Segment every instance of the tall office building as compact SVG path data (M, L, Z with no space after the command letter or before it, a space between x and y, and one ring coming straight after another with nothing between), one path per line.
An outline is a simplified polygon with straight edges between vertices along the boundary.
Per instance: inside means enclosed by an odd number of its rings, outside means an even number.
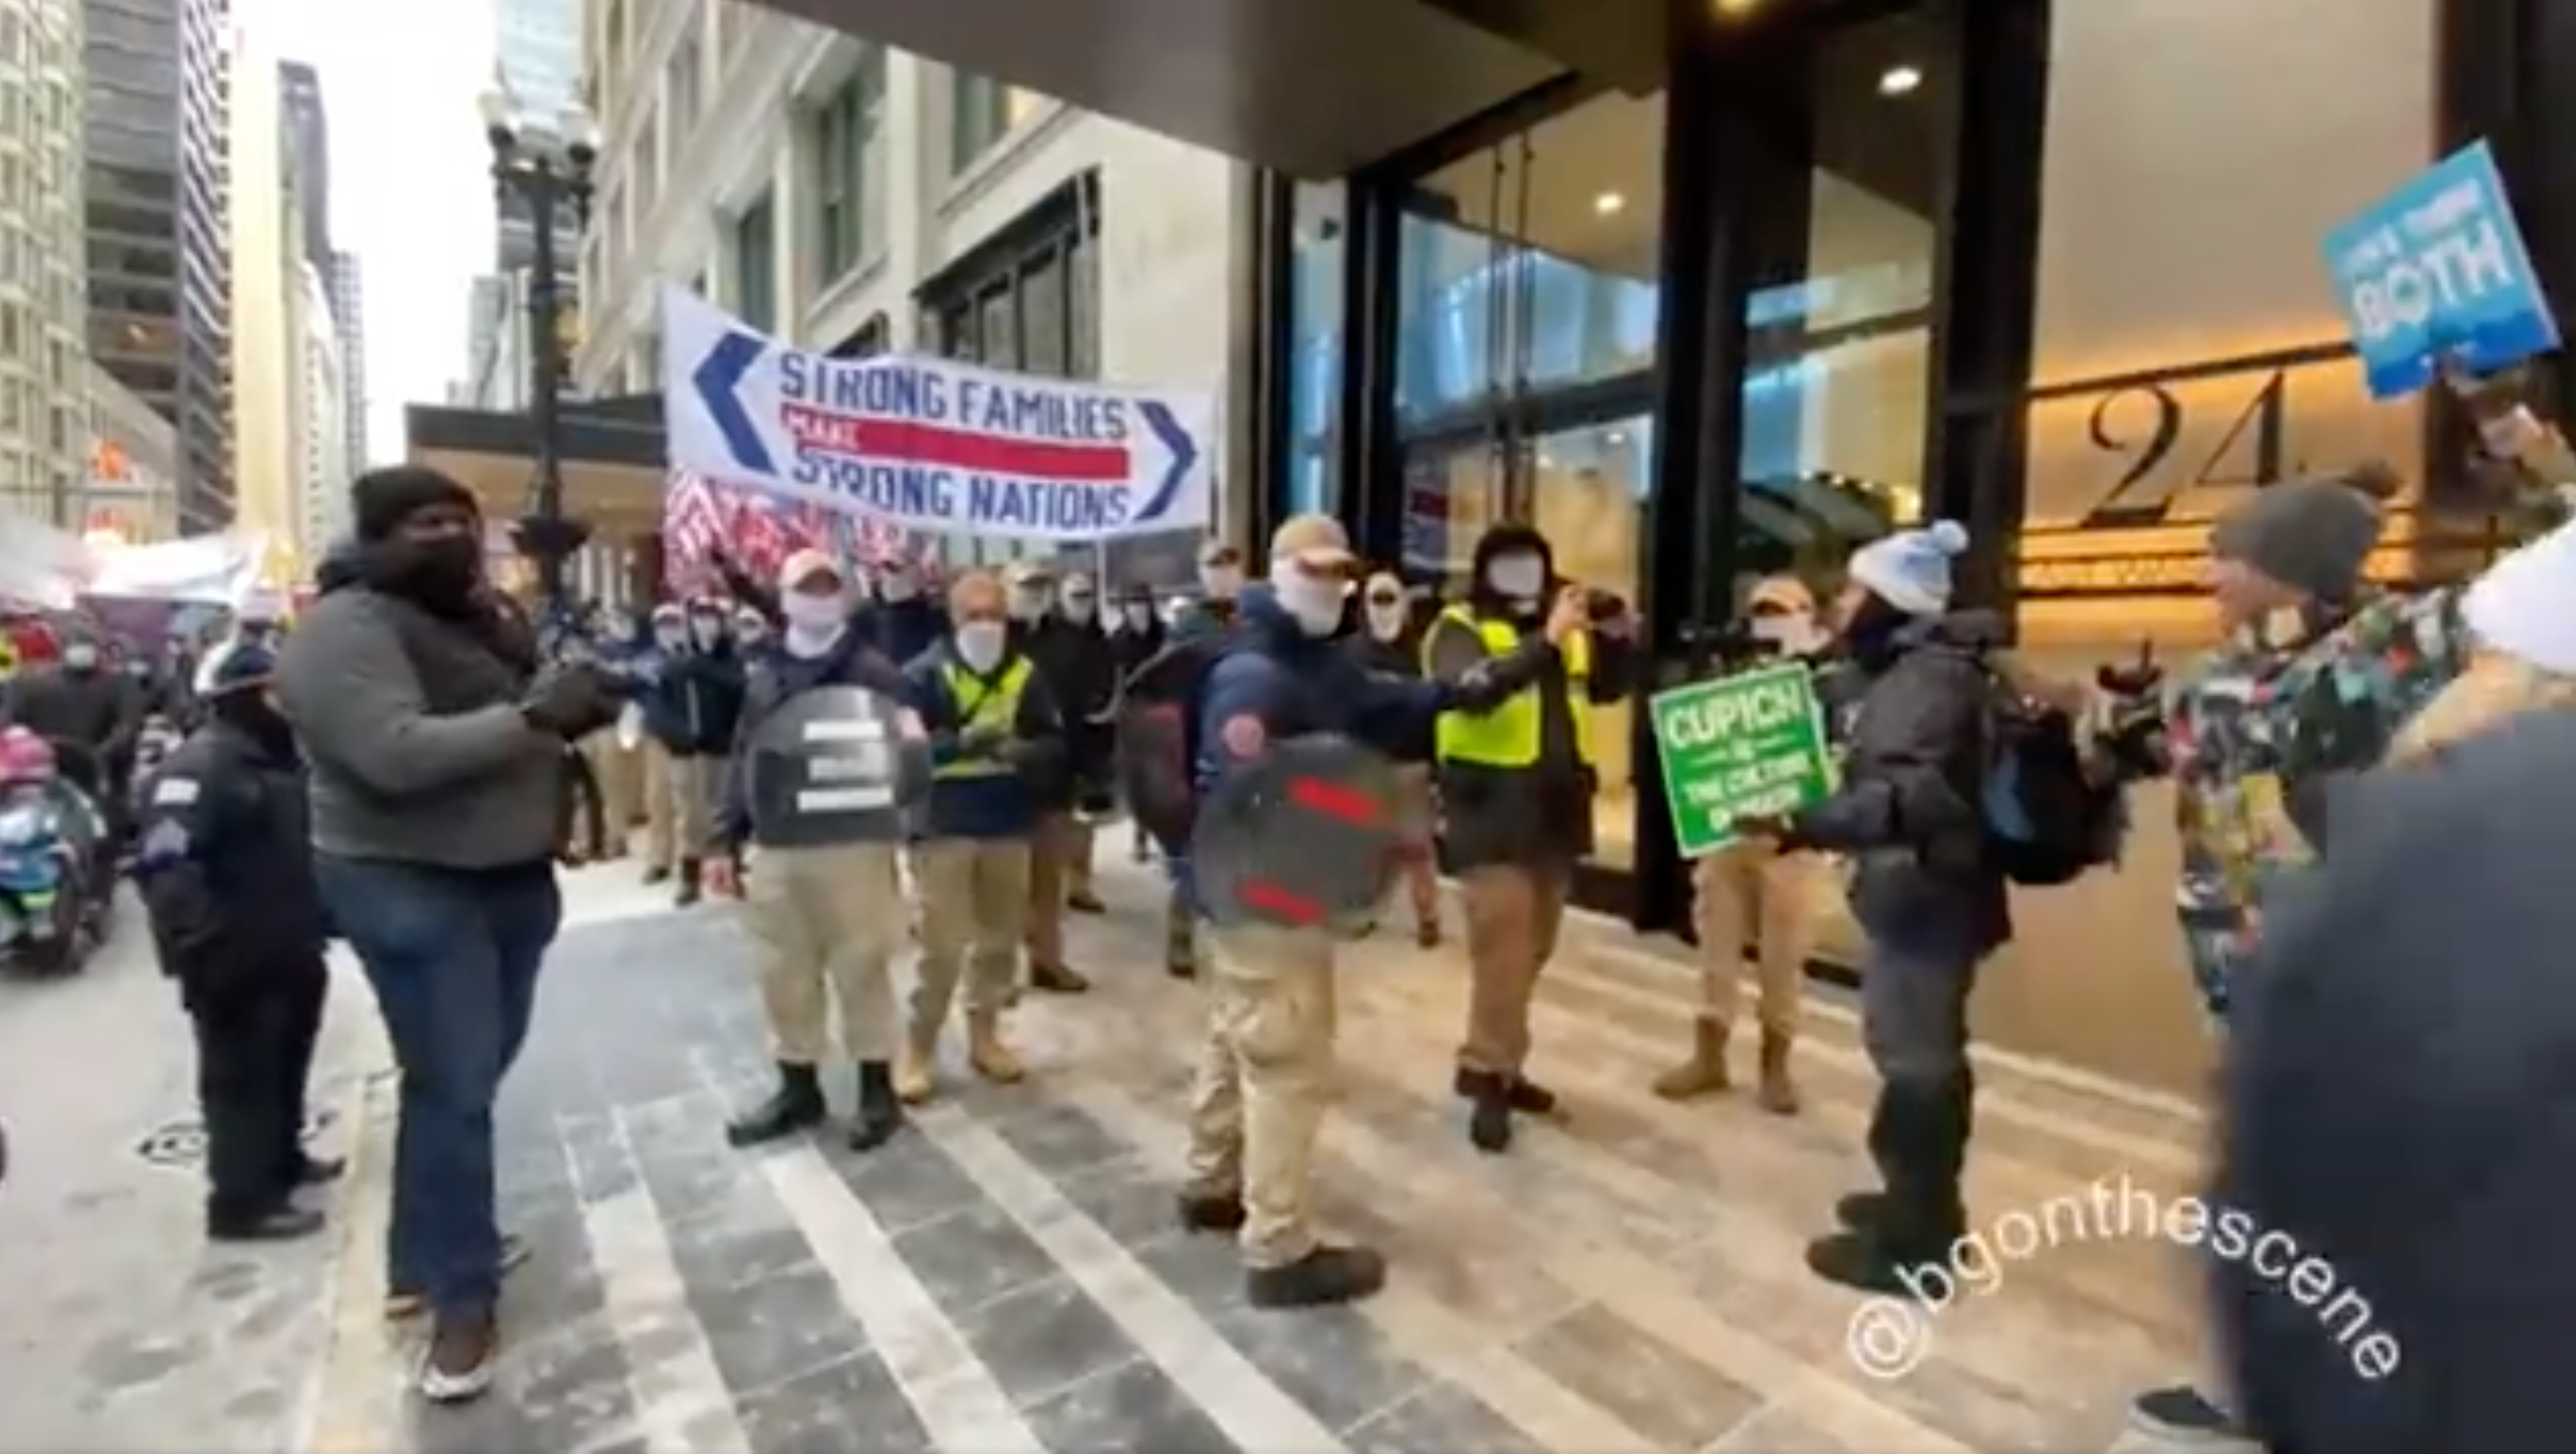
M298 213L294 221L303 259L319 272L326 271L332 251L329 203L331 175L328 120L320 79L313 65L289 60L279 66L280 99L287 152Z
M7 150L0 150L0 507L75 529L88 450L82 229L83 46L80 8L36 0L0 0L0 93L11 97Z
M334 250L325 273L331 311L336 326L347 423L345 446L347 469L352 478L366 470L370 460L368 433L369 402L365 366L364 294L360 260L355 253Z
M214 529L231 516L227 198L228 53L225 0L85 0L85 209L89 351L101 367L177 426L181 437L180 505L183 529Z
M563 117L580 104L581 0L495 0L496 58L500 81L519 114L535 127L560 127ZM525 204L510 201L500 208L495 265L504 274L532 266L535 256L534 226ZM570 261L579 240L579 224L570 207L558 208L554 226L558 258L570 289Z

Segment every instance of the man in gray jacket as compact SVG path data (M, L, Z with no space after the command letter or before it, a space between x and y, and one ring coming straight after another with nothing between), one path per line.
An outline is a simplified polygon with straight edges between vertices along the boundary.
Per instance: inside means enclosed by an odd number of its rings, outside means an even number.
M365 965L403 1075L387 1269L393 1316L426 1308L435 1320L420 1378L423 1394L438 1402L472 1398L489 1388L497 1348L497 1286L510 1254L495 1226L493 1099L528 1030L539 963L556 930L561 908L552 868L565 745L604 724L616 709L603 679L587 664L540 672L534 640L518 613L503 610L483 572L483 525L470 492L435 470L407 466L371 471L352 486L358 578L320 597L285 644L275 684L309 761L312 832L320 890L333 920Z

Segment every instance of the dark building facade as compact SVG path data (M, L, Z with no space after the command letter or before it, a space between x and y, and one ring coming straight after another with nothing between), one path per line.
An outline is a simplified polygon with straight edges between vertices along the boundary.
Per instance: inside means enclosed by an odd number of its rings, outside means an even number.
M1289 511L1333 511L1368 555L1436 591L1458 589L1476 536L1499 520L1536 522L1569 574L1635 603L1657 685L1711 674L1710 648L1761 573L1800 569L1827 581L1853 543L1908 521L1948 516L1972 531L1961 599L2005 612L2031 665L2074 678L2151 640L2171 660L2214 641L2202 578L2209 522L2247 492L2301 472L2384 458L2413 480L2371 570L2392 585L2456 578L2492 556L2498 535L2463 480L2462 424L2442 400L2369 398L2319 248L2326 231L2470 139L2492 139L2551 296L2576 299L2576 91L2576 7L2559 0L1510 0L1204 0L1205 26L1162 24L1155 0L778 0L780 8L1227 152L1254 168L1237 317L1249 318L1244 377L1227 381L1247 545ZM1995 1042L2186 1091L2204 1084L2208 1041L2173 927L2174 805L2148 787L2122 868L2016 899L2017 941L1982 970L1976 1028ZM1643 702L1600 710L1598 849L1577 876L1584 900L1645 932L1688 933L1691 866L1677 849ZM1860 946L1829 864L1812 873L1815 954L1850 975ZM2566 367L2537 379L2562 418L2576 408Z
M89 0L85 7L87 240L90 350L99 364L169 420L180 435L179 509L184 530L208 530L229 523L233 513L229 304L227 7L219 0Z
M346 445L350 478L364 472L370 462L368 431L369 404L365 362L364 291L360 258L350 251L334 251L324 273L342 359L348 435Z

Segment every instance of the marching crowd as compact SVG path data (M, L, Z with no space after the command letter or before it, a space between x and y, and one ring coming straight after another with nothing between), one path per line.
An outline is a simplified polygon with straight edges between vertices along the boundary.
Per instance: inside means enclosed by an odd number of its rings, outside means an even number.
M730 572L727 596L658 607L640 637L597 617L551 642L485 579L473 497L432 470L376 470L353 487L357 539L283 641L254 623L187 676L202 726L142 788L133 855L161 954L198 1028L215 1237L292 1237L320 1225L295 1194L338 1170L305 1158L294 1137L332 937L349 942L372 984L403 1073L387 1270L396 1313L430 1320L420 1388L435 1401L483 1392L499 1352L498 1283L525 1251L493 1218L493 1099L527 1035L560 910L558 859L617 856L636 816L649 822L646 873L679 896L738 898L757 949L777 1085L728 1129L746 1147L822 1124L835 1063L852 1064L849 1145L879 1147L937 1090L952 1011L972 1074L1007 1084L1025 1075L1007 1029L1022 990L1079 994L1061 916L1092 911L1090 822L1109 806L1121 687L1188 650L1192 789L1212 796L1284 743L1339 736L1396 761L1408 842L1398 879L1421 944L1440 939L1431 835L1459 882L1473 983L1451 1075L1473 1146L1497 1155L1557 1098L1532 1072L1531 1006L1590 840L1597 757L1588 707L1634 691L1643 665L1627 604L1562 579L1539 532L1506 523L1478 542L1466 590L1426 611L1391 573L1370 574L1332 518L1287 520L1257 564L1212 543L1189 611L1038 567L957 574L937 600L900 565L875 576L806 550L765 581ZM1793 815L1738 821L1739 842L1697 865L1704 1002L1683 1061L1653 1086L1675 1100L1724 1090L1740 980L1758 982L1757 1103L1787 1116L1804 947L1784 886L1802 855L1838 856L1864 933L1863 1038L1881 1082L1867 1140L1881 1186L1845 1199L1807 1261L1832 1281L1887 1293L1966 1233L1962 1173L1975 1114L1966 1012L1979 967L2013 932L1995 794L2005 721L2047 723L2101 803L2142 777L2170 776L2182 807L2181 932L2227 1066L2219 1194L2333 1262L2407 1340L2402 1374L2364 1388L2282 1291L2221 1268L2213 1308L2232 1396L2160 1389L2138 1411L2166 1433L2247 1434L2278 1450L2538 1448L2568 1416L2552 1321L2576 1312L2576 1264L2557 1254L2565 1143L2555 1100L2576 1030L2551 947L2564 924L2547 861L2572 831L2496 798L2576 780L2576 537L2560 527L2464 588L2386 593L2366 581L2392 480L2371 469L2267 487L2222 517L2209 540L2223 645L2179 669L2048 684L2012 664L1999 618L1952 606L1952 563L1972 542L1943 521L1856 548L1834 586L1775 577L1747 597L1739 655L1815 665L1842 763L1836 790ZM1337 928L1211 919L1175 853L1166 967L1203 982L1206 1010L1178 1218L1239 1237L1251 1303L1281 1309L1366 1297L1386 1276L1378 1254L1318 1237L1310 1178L1333 1075ZM851 841L766 809L746 745L807 695L844 686L896 704L930 781L906 835ZM2576 459L2503 385L2459 382L2490 474L2511 481L2514 505L2561 511ZM125 716L82 687L95 653L70 653L11 692L14 721L116 752ZM2472 938L2421 883L2439 881L2481 909Z

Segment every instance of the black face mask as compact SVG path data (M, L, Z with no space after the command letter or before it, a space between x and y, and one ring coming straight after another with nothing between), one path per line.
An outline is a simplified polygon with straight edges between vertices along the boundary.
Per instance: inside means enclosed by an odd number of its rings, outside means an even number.
M1875 670L1893 658L1896 636L1914 619L1875 594L1867 594L1844 624L1840 636L1841 643L1851 658L1865 669Z
M220 695L210 704L210 712L218 720L250 737L263 748L278 756L291 756L296 748L290 723L266 700L264 693L254 690L241 690Z
M473 613L475 588L479 580L481 545L471 536L459 535L419 539L395 537L368 546L365 569L368 585L379 591L407 599L437 615L460 617Z

